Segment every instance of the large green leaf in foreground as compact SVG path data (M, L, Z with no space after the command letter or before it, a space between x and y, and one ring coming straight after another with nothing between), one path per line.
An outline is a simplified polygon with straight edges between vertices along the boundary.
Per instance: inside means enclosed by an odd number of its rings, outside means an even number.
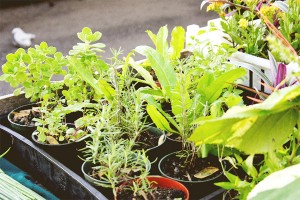
M266 100L262 103L250 106L234 107L224 114L223 117L205 121L196 121L200 125L194 132L189 139L198 145L203 144L221 144L230 147L236 148L249 154L269 152L280 146L286 142L297 122L299 116L300 96L300 86L293 86L275 92Z
M296 164L298 165L291 166L284 169L276 172L270 175L263 180L255 186L253 190L249 194L247 199L252 200L273 200L275 199L280 200L295 199L299 199L300 193L299 187L300 183L300 173L299 175L300 168L300 164Z

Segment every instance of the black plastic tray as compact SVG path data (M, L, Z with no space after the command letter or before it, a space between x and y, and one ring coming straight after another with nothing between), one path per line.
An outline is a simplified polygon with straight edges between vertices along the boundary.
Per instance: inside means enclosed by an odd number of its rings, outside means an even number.
M101 192L92 186L88 183L81 177L77 174L58 161L46 152L33 144L32 142L21 135L12 130L4 125L6 124L5 119L1 118L0 121L0 152L4 152L8 147L11 147L9 153L5 155L5 158L28 173L40 183L45 186L48 190L54 194L59 198L64 199L90 199L88 200L99 199L103 200L107 199Z

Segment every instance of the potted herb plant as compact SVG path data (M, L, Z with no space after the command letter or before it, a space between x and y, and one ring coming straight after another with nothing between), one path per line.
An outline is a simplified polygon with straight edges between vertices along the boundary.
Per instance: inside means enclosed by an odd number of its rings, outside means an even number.
M12 87L17 88L14 92L14 95L18 95L22 92L25 92L25 97L29 99L33 102L40 102L46 94L56 95L59 89L62 89L64 83L60 82L51 82L53 75L65 75L66 71L62 67L66 65L66 60L61 52L57 52L55 47L48 46L46 42L42 42L40 45L36 45L35 48L29 48L27 52L21 48L17 50L14 54L7 54L7 62L2 67L3 74L0 79L2 81L9 82ZM23 130L23 134L29 134L34 128L33 122L31 120L36 117L39 117L40 113L37 108L31 109L31 107L39 107L35 103L30 106L26 106L25 108L18 108L12 111L8 116L8 120L12 123L12 127L18 131ZM25 129L28 125L28 130Z
M230 101L225 101L228 96L232 96L222 90L232 87L228 83L232 82L244 75L245 71L242 69L233 69L222 74L217 75L210 72L202 70L196 67L190 69L192 59L177 62L176 69L176 80L174 88L170 90L170 94L168 98L171 104L171 108L172 116L165 112L153 96L148 97L147 111L153 121L157 127L163 130L180 136L182 143L182 151L171 153L160 160L159 167L160 171L163 175L180 181L189 186L191 193L196 194L193 192L199 189L199 185L195 186L196 183L201 184L218 177L222 174L221 166L217 157L211 157L211 161L207 158L208 146L197 147L192 143L187 140L192 132L197 127L191 124L197 117L206 116L214 117L222 115L223 107L217 103L224 101L231 107ZM210 193L206 186L206 190L197 194L204 196L205 192ZM193 72L197 70L203 72L199 74ZM232 101L233 105L240 102L238 101ZM216 147L212 148L216 151ZM171 169L171 172L166 171ZM196 199L196 196L191 197Z
M114 126L111 122L115 121L111 115L113 113L109 111L109 106L104 106L95 127L91 129L89 136L92 139L87 141L86 145L82 150L86 160L82 166L82 171L86 179L92 184L107 188L111 188L110 190L104 191L108 197L116 196L116 189L118 185L124 181L137 177L144 173L148 174L151 165L144 151L137 150L133 150L134 142L133 140L124 139L120 136L122 135L121 130Z

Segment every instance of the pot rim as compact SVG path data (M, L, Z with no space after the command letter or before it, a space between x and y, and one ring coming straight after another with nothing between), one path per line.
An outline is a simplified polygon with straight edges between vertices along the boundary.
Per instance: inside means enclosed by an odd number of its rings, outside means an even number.
M8 113L7 118L9 122L10 123L17 126L22 127L30 128L34 128L37 126L35 125L23 125L12 121L11 117L13 112L15 112L21 110L23 109L21 108L28 107L33 107L34 105L38 105L38 103L29 103L31 104L26 104L18 107L9 112L9 115Z
M146 177L149 181L149 179L156 179L156 180L150 180L155 182L158 179L163 180L165 180L173 183L168 184L171 186L169 187L162 187L164 188L168 188L180 190L184 192L186 196L186 198L184 199L188 200L190 196L189 193L189 191L186 186L179 182L179 181L166 177L158 175L149 175ZM131 182L132 182L137 179L139 178L135 178L135 179L128 180ZM175 183L176 184L180 186L180 188L178 187L174 187ZM120 186L124 185L124 184L129 181L123 182ZM119 187L116 189L119 190ZM114 199L117 200L117 198Z
M52 147L59 146L64 146L68 145L77 144L83 141L85 141L81 139L85 136L83 136L77 140L67 143L55 144L51 144L39 142L36 137L37 137L37 135L38 131L36 129L31 135L32 140L36 143L40 145L49 146L54 146ZM66 123L71 126L75 126L75 125L71 123Z
M154 130L158 131L156 132L161 132L161 135L165 135L164 136L163 142L159 145L157 145L153 147L146 149L144 150L146 151L150 151L159 147L163 145L166 141L167 137L165 133L163 133L165 132L153 126L150 126L145 129L147 131L148 129L151 133L151 129Z
M108 181L104 181L99 179L97 179L91 176L84 170L87 164L88 166L88 164L92 165L93 163L86 160L85 160L83 164L81 166L81 170L85 177L87 177L92 180L93 180L93 183L98 183L96 182L105 183L109 183ZM147 171L149 172L151 168L151 163L149 160L147 167ZM136 179L134 178L130 179L128 180L131 180ZM118 183L120 184L124 183L122 182ZM138 178L137 176L136 178Z
M177 153L181 151L175 151L177 152L173 152L166 155L162 158L161 159L158 164L158 168L160 172L163 176L177 181L183 183L202 183L211 181L216 179L220 177L223 173L223 171L217 175L210 178L208 178L204 180L199 180L197 181L193 180L195 181L182 180L166 175L161 168L161 166L163 162L167 157L172 156L172 155ZM223 164L226 168L226 163L224 162L223 163Z

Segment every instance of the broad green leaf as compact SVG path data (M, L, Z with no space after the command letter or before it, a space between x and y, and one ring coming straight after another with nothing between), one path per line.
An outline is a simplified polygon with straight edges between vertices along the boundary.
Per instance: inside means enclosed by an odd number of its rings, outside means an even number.
M102 33L101 33L98 31L97 31L93 34L94 36L93 42L100 40L101 36L102 38Z
M258 172L257 171L253 164L254 155L253 154L249 156L248 156L246 160L245 161L242 166L244 170L249 176L253 177L257 177Z
M99 80L98 83L98 85L100 89L106 98L110 103L113 103L115 100L116 93L115 89L110 86L105 80Z
M294 107L295 106L300 104L300 85L297 85L293 86L287 87L272 93L263 103L253 105L249 106L239 106L233 107L226 112L223 117L226 118L242 118L270 114L280 112Z
M130 66L134 68L144 79L147 83L148 84L153 88L157 88L157 86L154 80L153 79L152 75L143 67L139 65L131 59L129 63L130 63Z
M147 89L140 89L142 90L138 90L142 93L151 95L155 97L159 97L163 98L163 94L161 90Z
M167 59L169 57L168 54L168 40L167 42L168 34L168 30L167 26L164 26L160 28L157 34L156 41L156 49L159 54L163 56L163 58Z
M257 184L254 188L249 194L247 198L249 200L261 200L261 199L265 200L284 199L299 199L300 193L299 187L300 183L300 177L299 173L300 169L300 164L296 164L298 165L291 166L279 171L273 173Z
M148 113L155 124L159 129L173 133L178 133L170 127L169 123L165 117L156 109L154 105L147 105L147 113Z
M159 53L152 48L147 46L140 46L135 49L138 53L139 53L147 57L150 63L156 74L161 85L168 95L170 95L171 89L175 87L176 81L176 76L175 71L170 62L162 57Z
M272 151L276 148L284 144L290 135L296 123L298 116L298 110L290 109L275 114L262 116L243 118L219 118L205 122L197 128L189 139L198 145L207 143L210 144L222 144L226 146L236 148L248 154L264 153Z
M15 97L16 96L17 96L21 93L22 89L23 88L18 88L16 89L15 89L13 93Z
M207 87L203 88L204 90L205 96L208 102L209 101L211 103L215 101L221 94L224 88L228 87L229 85L239 78L240 78L246 74L246 70L245 70L241 68L236 68L238 69L229 70L231 71L226 72L218 77Z
M69 59L70 67L71 67L79 74L82 79L90 85L94 89L98 96L101 96L103 93L98 84L96 79L93 76L93 75L90 70L86 69L88 68L86 67L80 63L77 59L73 57L69 57Z
M156 41L157 37L152 31L148 30L146 32L152 41L155 46L156 46Z
M170 42L171 54L170 56L172 60L174 60L180 58L180 52L184 49L185 41L185 31L183 27L179 26L176 26L172 31L172 37Z
M97 61L94 66L96 70L100 75L102 71L106 71L110 68L109 67L107 63L104 62L106 61L101 60L97 60Z
M213 183L217 186L223 188L227 190L235 189L236 187L237 186L233 183L229 182L216 182L218 183Z

